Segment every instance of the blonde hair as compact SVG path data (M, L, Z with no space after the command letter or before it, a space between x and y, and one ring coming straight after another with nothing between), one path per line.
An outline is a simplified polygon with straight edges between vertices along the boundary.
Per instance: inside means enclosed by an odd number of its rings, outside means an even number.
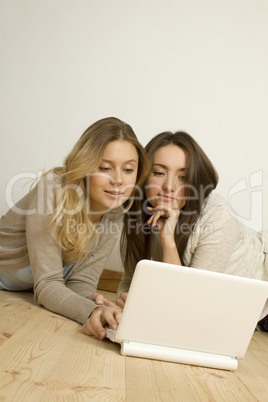
M56 206L49 224L47 228L52 227L56 237L59 248L63 251L63 259L64 263L77 260L86 256L89 251L88 247L91 240L96 237L95 249L98 242L98 237L95 227L88 214L88 192L86 186L86 176L94 171L100 164L105 147L112 141L124 140L129 142L136 148L139 158L136 186L130 196L134 198L138 186L142 185L148 175L150 167L149 159L144 149L138 140L131 126L118 119L113 117L109 117L100 120L91 125L82 135L66 158L62 167L57 167L51 170L60 180L60 188L56 195ZM74 223L73 228L83 225L83 231L74 230L70 230L69 225L70 214Z

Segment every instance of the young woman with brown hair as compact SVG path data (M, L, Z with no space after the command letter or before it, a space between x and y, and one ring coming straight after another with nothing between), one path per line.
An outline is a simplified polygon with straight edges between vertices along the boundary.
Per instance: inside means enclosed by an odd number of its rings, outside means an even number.
M125 218L130 221L125 227L122 239L123 247L127 251L124 255L125 272L118 290L118 297L117 304L123 307L136 263L143 258L161 261L169 263L263 280L268 280L268 232L256 233L249 230L231 216L227 204L223 198L213 192L218 182L218 176L212 164L202 149L190 135L184 132L163 132L152 139L145 148L152 163L151 172L144 188L145 198L141 215L131 214L131 209ZM127 226L133 230L125 231ZM264 309L263 316L268 312Z
M149 159L131 127L119 119L111 117L97 121L86 130L65 160L63 166L55 168L44 174L33 189L0 219L0 289L11 290L24 290L33 288L35 297L39 303L48 309L84 324L84 333L104 337L102 325L116 326L120 316L120 309L96 293L96 288L105 263L111 252L122 227L124 214L131 205L139 187L149 172ZM105 304L98 308L98 304Z

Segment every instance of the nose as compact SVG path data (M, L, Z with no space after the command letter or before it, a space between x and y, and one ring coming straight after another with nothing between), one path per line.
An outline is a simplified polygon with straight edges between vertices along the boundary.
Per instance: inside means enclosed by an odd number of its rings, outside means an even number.
M163 189L166 191L173 192L176 190L176 180L175 175L171 174L168 174L165 181L163 185Z
M121 170L115 170L111 176L111 184L119 186L120 184L121 186L123 181L122 178L122 174Z

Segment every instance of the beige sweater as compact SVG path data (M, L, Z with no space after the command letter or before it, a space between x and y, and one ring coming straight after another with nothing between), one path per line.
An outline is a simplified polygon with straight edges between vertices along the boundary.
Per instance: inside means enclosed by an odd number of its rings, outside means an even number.
M83 324L97 304L86 297L94 293L105 264L112 250L121 229L123 216L110 213L104 215L99 226L99 242L96 249L85 258L76 262L74 266L65 279L63 279L63 271L62 252L59 248L52 229L44 230L50 220L52 212L55 206L55 193L59 187L55 182L54 174L49 174L41 179L34 189L22 199L0 219L0 269L9 270L31 266L34 282L34 292L37 302L50 310L77 321ZM92 239L89 250L94 246L96 239Z
M191 267L262 280L268 280L268 232L257 233L248 229L231 216L226 201L220 196L213 193L207 198L199 219L188 241L184 256L185 265ZM124 274L118 289L118 295L122 292L128 291L132 276L131 274ZM156 234L158 245L157 249L161 248L161 244Z

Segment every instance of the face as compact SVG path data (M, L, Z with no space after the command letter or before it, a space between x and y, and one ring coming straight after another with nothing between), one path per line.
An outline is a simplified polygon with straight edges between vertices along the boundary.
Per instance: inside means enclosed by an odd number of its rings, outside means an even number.
M88 176L88 186L90 197L90 211L97 216L116 208L120 207L129 197L135 185L138 171L138 154L134 145L127 141L123 140L124 141L111 141L105 148L102 157L101 165L92 173Z
M150 175L146 185L146 197L153 207L163 204L168 204L173 209L181 209L185 204L185 193L184 186L187 180L187 174L188 170L187 167L188 162L186 153L179 147L173 144L169 144L157 150L154 155L152 167Z

